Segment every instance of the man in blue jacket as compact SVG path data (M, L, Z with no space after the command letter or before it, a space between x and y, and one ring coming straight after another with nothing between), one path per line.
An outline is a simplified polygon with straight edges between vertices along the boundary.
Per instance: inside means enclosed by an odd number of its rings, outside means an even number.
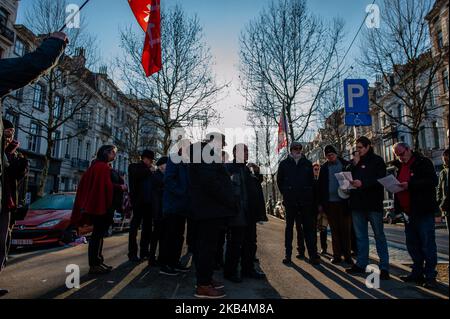
M39 78L45 72L55 64L63 52L68 42L67 36L63 33L57 32L52 34L33 52L27 54L20 58L13 58L0 60L0 115L2 112L2 103L5 96L12 91L16 90L23 87ZM4 210L3 195L4 188L3 183L4 174L3 173L4 168L2 164L4 151L2 146L0 161L0 169L2 181L0 188L0 242L0 271L4 268L7 254L7 239L9 231L10 217L10 212ZM3 124L0 119L0 140L2 140L3 128ZM8 290L0 288L0 296L8 293Z

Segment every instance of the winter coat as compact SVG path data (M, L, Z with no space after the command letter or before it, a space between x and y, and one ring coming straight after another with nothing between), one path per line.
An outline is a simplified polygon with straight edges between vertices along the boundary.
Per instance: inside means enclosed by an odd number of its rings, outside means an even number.
M169 156L164 176L163 209L163 215L174 214L183 216L187 216L190 214L189 210L190 206L189 187L189 181L188 164L183 162L175 163L171 160L171 156Z
M317 193L316 191L318 202L319 204L323 206L328 203L329 199L329 162L327 161L321 166L318 180ZM338 160L341 163L343 167L343 172L350 164L350 163L342 158L338 157L337 161Z
M142 162L134 163L130 164L128 168L129 180L129 186L132 205L135 207L151 204L152 200L153 184L153 174L149 167L145 163L141 161Z
M297 164L291 156L286 157L279 165L277 176L277 184L280 191L283 196L285 206L294 205L313 207L315 202L314 187L314 179L312 163L302 155Z
M377 180L386 176L386 165L383 159L374 153L371 148L368 153L359 160L358 165L350 164L348 168L352 174L353 180L360 180L362 183L362 187L350 191L350 195L349 204L352 211L370 211L383 212L384 188Z
M410 193L410 201L411 215L424 215L428 214L435 215L439 210L438 204L436 198L436 187L438 184L438 178L432 161L418 153L413 152L413 155L415 159L410 168L410 178L407 191ZM394 196L394 206L397 213L401 213L402 209L397 195ZM393 164L397 169L397 173L399 172L402 164L397 159Z

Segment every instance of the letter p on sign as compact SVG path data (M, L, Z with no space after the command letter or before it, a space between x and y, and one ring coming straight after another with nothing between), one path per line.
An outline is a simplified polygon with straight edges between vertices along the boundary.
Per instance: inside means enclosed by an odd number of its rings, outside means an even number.
M344 82L345 108L346 114L357 113L369 113L369 85L367 80L363 79L345 79Z

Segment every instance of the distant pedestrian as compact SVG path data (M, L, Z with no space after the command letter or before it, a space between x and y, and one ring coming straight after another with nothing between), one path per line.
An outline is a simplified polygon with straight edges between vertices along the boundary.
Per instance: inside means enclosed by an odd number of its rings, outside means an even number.
M435 213L438 209L438 204L436 200L436 187L438 184L438 178L435 172L434 166L431 160L416 152L413 152L407 143L398 143L393 146L393 150L397 159L394 163L398 170L397 177L403 189L404 190L395 194L395 207L396 213L405 213L408 217L407 222L405 224L406 246L413 261L412 271L410 275L400 278L406 282L413 282L424 285L428 288L435 288L437 284L436 282L437 250L435 234L435 221L434 217Z
M318 193L320 205L320 209L326 213L330 224L332 239L333 253L332 264L341 264L343 256L345 262L352 265L353 263L351 256L351 224L352 222L347 200L343 199L340 194L339 184L335 174L340 173L350 164L342 158L338 157L336 149L333 146L329 145L324 148L324 154L327 160L321 167L319 181L319 189Z
M113 145L104 145L98 150L96 159L83 175L78 186L72 216L72 224L80 226L89 225L93 225L93 229L89 244L88 254L89 258L90 274L102 274L110 272L112 267L105 264L102 253L103 245L103 241L108 229L112 223L116 203L121 203L122 193L128 189L122 180L116 178L120 176L114 172L110 163L116 158L117 148Z
M369 243L368 224L370 223L374 234L377 252L380 259L380 279L385 280L390 279L389 270L389 257L386 237L384 232L383 213L384 187L377 180L386 176L386 165L383 159L379 156L375 154L370 140L363 135L356 140L356 147L357 151L349 168L352 174L353 180L351 184L355 189L351 190L349 202L352 213L352 219L356 237L357 245L357 259L356 264L346 270L346 272L353 275L366 273L366 268L369 263Z
M440 173L439 178L439 182L437 190L437 199L442 216L444 217L446 222L447 230L448 232L448 216L450 208L449 203L448 185L449 181L449 149L447 148L444 152L442 157L443 163L443 168Z
M131 201L133 209L133 213L130 225L129 237L128 259L133 262L138 262L147 258L150 256L149 251L150 242L152 234L153 197L154 187L154 167L153 165L155 153L151 150L144 150L141 155L141 160L137 163L130 164L128 170ZM141 226L141 233L139 247L140 245L140 252L138 257L138 248L137 239L138 231Z
M295 222L298 234L303 230L309 257L310 263L317 266L320 262L320 258L317 252L316 216L314 186L314 178L312 164L302 153L303 146L298 142L292 142L290 146L290 155L280 163L277 176L277 184L282 195L286 212L285 247L285 255L284 264L291 264L293 228ZM303 258L302 254L300 238L298 238L299 252L298 258Z

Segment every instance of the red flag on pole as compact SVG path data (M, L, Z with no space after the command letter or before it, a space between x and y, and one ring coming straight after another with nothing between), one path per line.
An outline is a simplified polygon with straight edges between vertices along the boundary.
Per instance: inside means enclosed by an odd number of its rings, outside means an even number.
M144 48L142 56L142 64L147 77L157 72L162 68L161 47L161 23L160 4L160 0L128 0L131 8L141 28L146 32L145 39Z
M287 133L288 135L287 128L287 123L285 115L284 117L284 112L283 111L281 115L280 116L278 131L278 138L277 153L278 153L284 148L288 146Z

